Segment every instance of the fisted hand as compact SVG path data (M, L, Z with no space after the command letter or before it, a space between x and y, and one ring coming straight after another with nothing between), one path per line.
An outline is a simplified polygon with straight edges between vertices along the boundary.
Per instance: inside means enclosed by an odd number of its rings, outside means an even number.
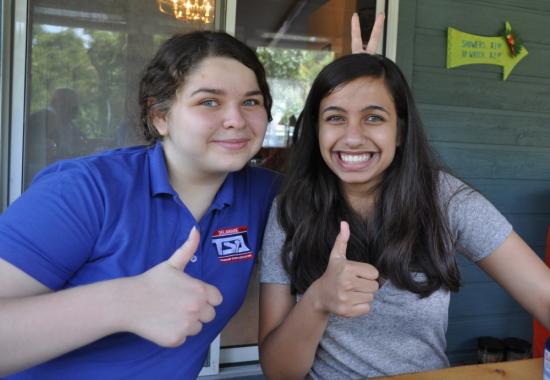
M202 325L214 319L215 315L214 307L222 303L222 296L217 288L183 273L184 269L197 250L200 238L197 230L193 227L186 242L172 254L168 260L157 265L141 275L129 279L133 288L130 293L133 299L129 301L131 316L130 331L162 346L173 347L183 344L187 336L196 335L201 331Z
M362 53L375 54L379 45L383 26L385 17L384 12L377 14L368 43L364 45L362 40L359 20L358 13L353 13L351 21L351 47L352 53Z
M378 280L378 272L376 268L370 264L352 261L346 258L347 245L350 234L349 225L345 222L341 222L340 227L340 232L337 237L330 256L326 271L314 284L317 294L317 305L322 311L345 317L353 317L363 315L368 313L370 309L370 303L374 298L374 293L379 289Z

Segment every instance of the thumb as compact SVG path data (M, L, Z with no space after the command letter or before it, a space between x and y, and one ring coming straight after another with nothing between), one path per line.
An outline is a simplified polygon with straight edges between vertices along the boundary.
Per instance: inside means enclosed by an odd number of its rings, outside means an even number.
M337 258L341 258L346 259L346 254L348 241L350 236L350 232L348 223L344 221L340 221L340 231L336 238L333 248L330 254L330 259Z
M168 264L174 268L183 271L189 261L195 253L198 247L200 239L200 235L195 226L191 230L185 243L177 249L167 261Z

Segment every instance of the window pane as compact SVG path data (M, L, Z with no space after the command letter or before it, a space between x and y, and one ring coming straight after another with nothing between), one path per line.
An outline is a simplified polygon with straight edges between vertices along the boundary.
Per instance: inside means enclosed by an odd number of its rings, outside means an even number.
M82 155L104 149L140 143L140 136L136 133L139 112L137 105L138 82L144 65L151 59L161 42L174 33L200 29L215 29L216 20L206 24L200 21L188 21L176 19L167 5L163 4L163 14L160 9L161 0L35 0L30 2L29 44L30 48L30 62L27 71L27 94L26 109L24 178L26 188L38 170L56 160ZM209 0L211 5L218 5L220 1Z

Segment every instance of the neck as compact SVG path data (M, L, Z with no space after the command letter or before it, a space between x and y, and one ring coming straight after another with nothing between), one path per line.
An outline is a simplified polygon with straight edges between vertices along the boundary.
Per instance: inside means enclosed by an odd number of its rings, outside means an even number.
M351 184L346 184L343 188L343 190L347 200L354 211L358 214L364 219L367 219L371 215L378 197L378 186L371 186L367 188L363 184L359 185Z
M207 210L227 176L227 173L211 174L204 173L177 165L172 165L168 164L168 173L171 185L174 188L181 200L190 211L194 217L196 221L199 221Z

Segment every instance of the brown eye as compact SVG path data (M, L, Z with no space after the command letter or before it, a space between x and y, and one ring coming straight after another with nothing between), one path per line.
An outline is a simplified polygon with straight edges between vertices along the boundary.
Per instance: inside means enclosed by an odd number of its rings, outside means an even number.
M328 115L330 116L326 117L325 121L330 122L340 122L346 120L340 115Z
M373 114L374 115L370 115L367 117L367 121L372 122L382 122L386 119L379 115Z

